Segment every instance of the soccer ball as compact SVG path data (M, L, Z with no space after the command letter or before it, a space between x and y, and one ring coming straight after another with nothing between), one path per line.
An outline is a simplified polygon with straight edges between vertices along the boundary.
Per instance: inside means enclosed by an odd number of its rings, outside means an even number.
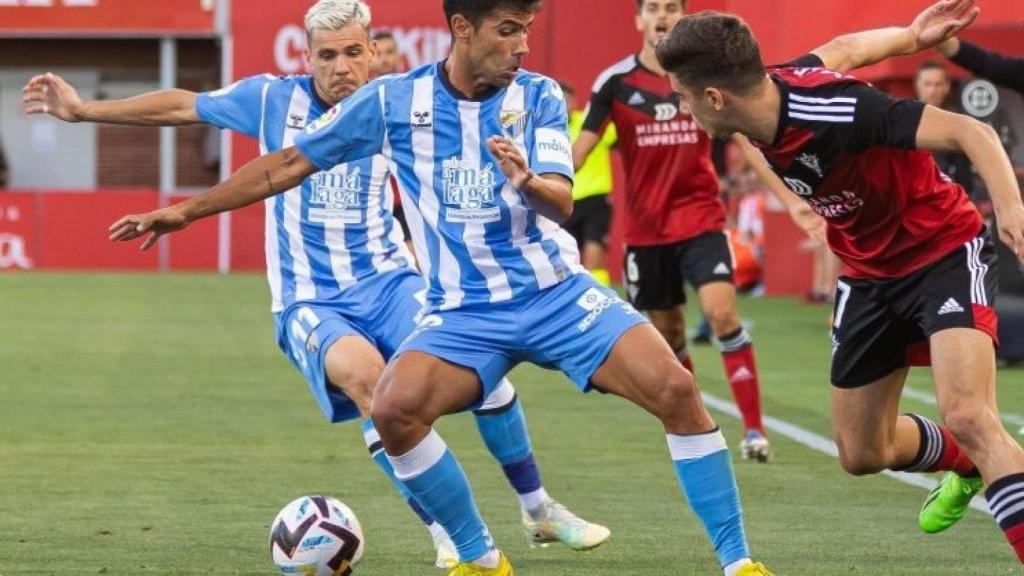
M317 495L302 497L290 503L281 510L271 526L270 545L273 561L283 574L291 576L348 576L362 557L364 546L363 532L355 514L343 503L329 496Z

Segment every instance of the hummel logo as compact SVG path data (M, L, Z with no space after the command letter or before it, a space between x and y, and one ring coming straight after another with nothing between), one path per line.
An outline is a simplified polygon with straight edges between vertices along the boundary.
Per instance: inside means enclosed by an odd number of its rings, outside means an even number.
M729 378L729 382L737 382L752 379L753 375L749 369L745 366L740 366Z
M300 129L304 128L305 124L305 117L301 115L295 114L289 114L287 123L287 127L296 129Z
M432 125L431 115L430 111L412 111L413 121L413 127L431 127Z
M716 275L727 275L731 274L731 269L725 262L721 262L714 268L713 273Z
M628 101L628 105L633 106L643 105L646 101L642 94L638 92L634 92Z
M955 299L951 298L944 303L938 312L938 315L944 315L952 313L961 313L966 312Z

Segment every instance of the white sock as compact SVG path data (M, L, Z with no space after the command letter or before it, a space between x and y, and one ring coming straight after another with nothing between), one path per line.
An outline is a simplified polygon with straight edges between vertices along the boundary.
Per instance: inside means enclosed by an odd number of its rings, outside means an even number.
M517 494L522 507L528 512L536 511L551 499L545 489L542 487L537 490L526 494Z
M500 559L499 551L493 548L484 555L479 558L472 561L472 563L491 569L498 567Z
M435 548L441 542L448 538L448 537L443 527L436 521L426 526L432 538Z
M752 563L751 559L747 558L743 558L732 563L724 567L724 576L735 576L743 566L747 565Z

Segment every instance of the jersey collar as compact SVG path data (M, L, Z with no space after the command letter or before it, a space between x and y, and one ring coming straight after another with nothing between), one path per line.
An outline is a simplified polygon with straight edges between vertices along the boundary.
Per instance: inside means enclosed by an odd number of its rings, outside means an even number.
M452 85L446 69L447 59L437 63L437 75L446 91L450 96L457 100L473 102L482 102L486 101L504 89L495 86L471 98L461 93Z

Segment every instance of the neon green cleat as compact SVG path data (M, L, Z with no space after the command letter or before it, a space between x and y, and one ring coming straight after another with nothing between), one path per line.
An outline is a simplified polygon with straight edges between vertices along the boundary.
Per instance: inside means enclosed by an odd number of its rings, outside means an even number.
M752 563L743 566L736 574L736 576L774 576L762 563Z
M605 526L585 521L574 514L561 504L550 499L541 508L531 513L523 509L522 516L523 530L532 546L539 545L544 547L554 542L559 542L576 551L590 550L604 543L610 536L610 530Z
M924 533L937 533L945 530L953 525L963 517L973 497L983 489L983 482L981 478L964 478L953 472L948 472L942 479L939 485L929 494L922 507L919 514L919 526Z
M513 576L513 570L511 565L504 553L499 552L500 557L498 566L495 568L489 568L476 564L466 562L457 564L448 574L448 576Z

